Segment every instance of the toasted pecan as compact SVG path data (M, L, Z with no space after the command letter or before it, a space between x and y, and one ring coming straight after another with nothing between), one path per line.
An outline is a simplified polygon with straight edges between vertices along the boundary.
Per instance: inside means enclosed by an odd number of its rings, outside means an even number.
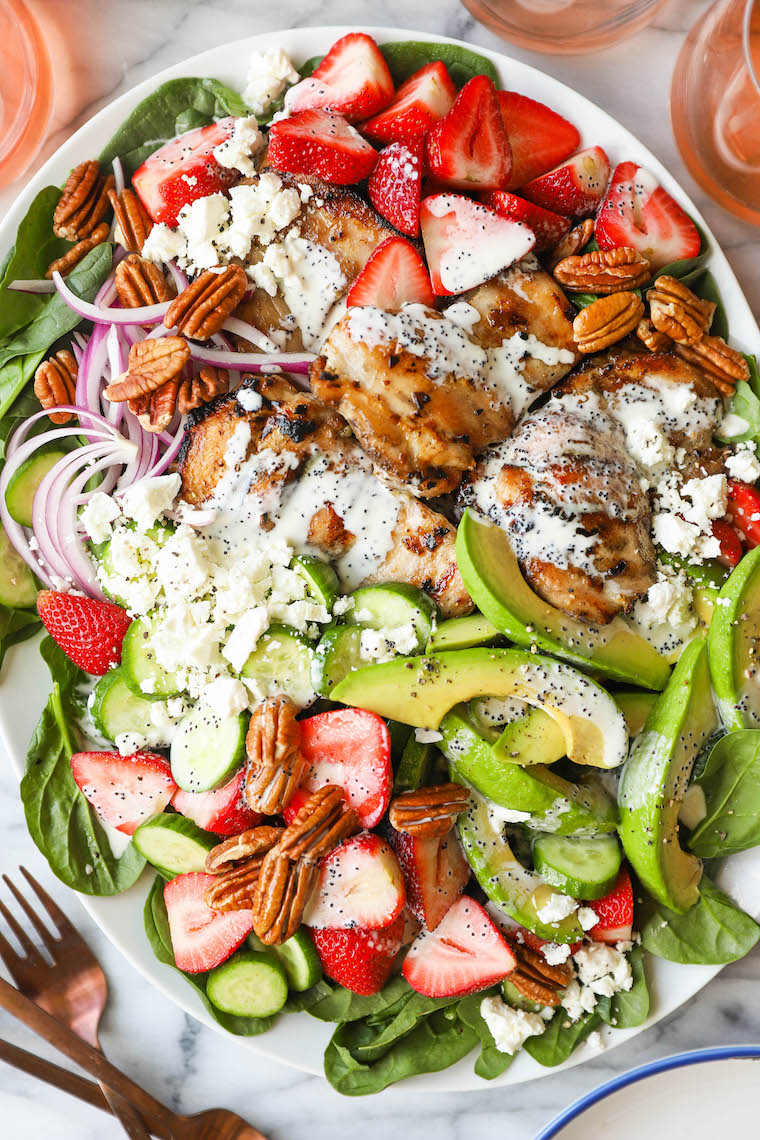
M577 225L557 243L547 256L546 263L548 268L551 273L559 262L580 252L589 243L594 231L594 220L588 217Z
M470 797L469 789L458 783L447 783L413 790L396 797L390 804L389 819L392 826L396 831L422 838L443 837L449 832L458 815L467 809Z
M241 866L251 859L265 854L280 841L284 833L284 828L271 825L261 825L225 839L210 850L206 859L205 869L207 873L218 874Z
M518 968L508 975L508 980L524 997L541 1005L556 1008L561 1004L561 996L558 990L524 973Z
M128 369L105 389L105 397L113 402L128 400L156 391L169 381L179 378L190 357L189 345L179 336L165 336L137 341L130 349Z
M144 393L127 401L129 410L136 416L144 430L154 433L162 432L169 426L176 412L181 381L176 379L167 382L154 391Z
M206 340L220 331L226 319L239 305L247 289L249 282L244 269L237 265L229 265L220 270L208 269L203 272L180 293L170 306L164 318L164 325L170 329L175 327L186 336L199 340Z
M294 861L282 857L279 847L274 847L264 858L253 903L253 929L257 936L267 945L282 943L294 934L300 925L306 905L316 881L317 873L317 864L302 859Z
M554 267L554 277L567 291L592 293L604 295L637 288L649 280L651 273L649 262L633 248L620 247L610 250L597 250L583 254L566 257Z
M636 336L646 347L651 353L660 353L669 351L673 346L673 340L664 333L656 329L649 318L644 317L639 322L636 328Z
M576 316L573 323L573 332L577 347L584 355L600 351L621 339L636 328L644 312L644 304L637 294L630 292L617 292L600 298L584 308Z
M259 858L250 860L245 865L231 869L218 875L204 892L204 902L213 910L225 912L251 909L254 903L264 857L263 855Z
M246 738L246 748L248 759L244 788L245 798L252 809L266 815L278 814L288 805L303 775L305 764L300 748L300 727L296 719L297 707L285 695L266 699L252 714Z
M710 378L717 389L724 397L733 395L737 381L748 380L750 375L748 363L739 352L731 348L722 337L704 335L695 345L675 344L675 350L678 355L700 369Z
M359 824L355 810L347 804L342 788L335 785L327 785L312 794L299 810L285 831L280 844L281 855L292 860L300 858L309 861L315 861L325 855L342 841L359 830Z
M69 349L61 349L37 367L34 377L34 392L44 410L52 409L59 405L71 405L75 403L75 392L78 369L76 359ZM61 424L68 422L74 418L73 412L55 412L50 410L48 414L52 423Z
M53 231L57 236L73 241L88 237L104 219L109 210L108 194L114 184L113 174L104 178L97 160L88 160L79 164L72 170L65 183L53 217Z
M87 236L81 239L61 256L53 261L48 267L45 274L46 279L50 280L54 272L58 272L64 276L76 267L93 248L107 240L109 233L109 225L104 222L99 225Z
M168 281L157 265L133 253L121 261L116 268L114 279L118 297L123 308L134 308L150 306L172 300L176 292L173 284Z
M147 238L153 227L153 223L138 196L131 188L124 188L119 195L113 188L108 191L108 198L113 209L121 243L129 251L133 253L140 253Z
M263 861L267 852L277 844L283 832L281 828L265 825L243 832L220 843L209 852L206 859L206 871L216 876L215 882L209 886L204 895L207 905L213 909L223 911L246 909L252 907Z
M180 386L178 398L178 409L181 414L185 414L218 396L228 392L230 383L229 371L221 368L210 366L204 366L197 375L185 379Z
M646 297L650 307L650 316L652 323L656 329L678 343L688 345L695 345L709 329L716 307L714 302L700 300L682 281L667 275L661 275L647 292Z
M569 984L573 977L573 970L567 963L549 964L543 954L523 944L515 946L514 950L520 969L533 975L545 983L551 984L564 988Z

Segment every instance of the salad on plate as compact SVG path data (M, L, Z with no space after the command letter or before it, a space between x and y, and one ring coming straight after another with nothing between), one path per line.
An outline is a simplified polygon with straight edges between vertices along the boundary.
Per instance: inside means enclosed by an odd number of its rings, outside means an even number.
M29 748L21 794L31 836L63 882L89 895L117 895L152 868L144 931L158 961L181 972L222 1027L252 1037L299 1010L336 1025L324 1057L327 1079L346 1095L368 1094L409 1075L442 1070L476 1050L476 1074L498 1078L521 1049L547 1067L648 1019L647 957L716 965L744 956L760 938L760 926L719 888L720 860L760 844L760 683L756 653L760 596L760 377L754 360L733 349L704 234L649 170L596 144L555 108L500 86L492 62L458 45L376 41L355 31L306 64L277 49L255 54L241 94L210 77L170 79L135 108L105 148L36 196L0 269L0 653L46 628L41 648L54 684Z

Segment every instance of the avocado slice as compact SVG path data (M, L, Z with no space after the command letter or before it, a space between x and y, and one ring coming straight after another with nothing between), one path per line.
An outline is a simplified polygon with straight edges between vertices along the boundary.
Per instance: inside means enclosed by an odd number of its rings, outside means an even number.
M540 764L551 764L565 755L565 738L559 724L541 708L526 706L520 701L502 701L485 698L479 698L470 702L470 709L474 725L486 739L491 741L495 752L503 761L521 765ZM494 715L502 707L505 714L501 720ZM511 703L516 709L509 709Z
M480 695L516 697L542 709L557 722L565 739L565 754L575 762L601 768L616 768L627 756L628 736L624 718L611 696L591 679L568 665L523 650L476 648L413 658L399 658L394 661L369 666L349 674L332 690L331 699L350 706L356 706L423 728L438 728L445 713L458 703Z
M514 819L530 829L567 835L590 835L615 831L617 824L616 806L600 787L573 784L541 764L524 767L502 760L488 741L479 733L466 706L460 705L449 712L441 721L440 730L444 738L437 745L448 759L452 778L467 784L499 807L515 813L527 813L528 818Z
M760 546L745 555L718 594L708 635L708 652L710 672L722 722L728 731L756 727L760 722Z
M476 612L463 617L453 618L441 622L433 632L428 642L426 652L434 652L470 648L503 640L503 636L498 629L481 614Z
M618 796L620 815L619 835L629 861L642 883L652 896L671 910L684 914L698 899L702 862L680 848L678 815L695 760L708 738L718 729L718 718L713 700L705 641L698 637L687 646L673 673L670 683L657 702L633 748L622 775Z
M506 535L499 527L479 521L468 509L459 525L456 543L457 564L466 587L483 614L512 641L521 646L533 645L582 667L591 667L605 676L651 689L662 690L667 683L671 668L666 659L618 617L607 626L592 626L569 617L540 598L525 581Z
M639 690L617 690L613 695L616 702L624 715L629 733L632 738L639 735L658 698L658 694Z

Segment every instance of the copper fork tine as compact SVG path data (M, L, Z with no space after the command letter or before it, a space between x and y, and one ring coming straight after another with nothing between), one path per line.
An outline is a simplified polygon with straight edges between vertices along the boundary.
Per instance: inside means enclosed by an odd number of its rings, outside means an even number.
M34 878L22 864L19 869L42 903L57 929L62 940L65 935L80 940L81 936L60 908L50 896ZM3 878L10 884L8 878L4 874Z
M32 924L40 939L55 961L55 949L59 941L51 933L48 927L42 921L24 896L6 874L3 874L2 879ZM8 921L6 910L6 921Z
M23 957L15 953L7 942L5 943L9 950L17 961L25 960L36 966L42 966L46 965L39 951L27 934L4 904L0 900L0 913L25 952ZM3 959L8 968L12 973L12 968L4 955Z

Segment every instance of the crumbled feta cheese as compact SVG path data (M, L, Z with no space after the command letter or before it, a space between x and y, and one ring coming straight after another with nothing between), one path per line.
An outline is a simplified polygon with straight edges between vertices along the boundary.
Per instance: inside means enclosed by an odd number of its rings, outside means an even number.
M625 430L627 447L630 454L647 472L652 472L666 464L672 464L674 457L674 450L661 427L650 419L634 418L623 424Z
M255 117L236 118L232 135L213 150L213 156L222 167L239 170L243 175L249 176L255 173L255 165L251 158L261 150L265 141Z
M671 627L688 625L692 629L696 624L696 617L692 609L693 595L692 589L683 573L674 574L666 571L647 591L646 598L636 604L634 613L637 623L644 627L651 628L664 623Z
M539 921L546 924L557 924L577 911L579 902L570 896L553 892L542 906L536 910Z
M164 223L158 223L153 226L141 249L141 256L153 262L166 264L184 256L187 248L187 242L184 234L171 228Z
M202 702L206 704L221 718L229 718L237 715L247 708L249 702L248 691L243 683L235 678L219 677L205 686L201 695Z
M228 661L235 672L240 673L248 658L255 648L258 641L269 625L269 617L266 607L259 606L244 613L229 635L221 655Z
M410 622L398 627L392 627L376 630L369 628L361 629L359 655L364 660L372 661L377 663L391 660L397 656L402 656L414 653L419 645L417 631L413 623Z
M542 952L548 965L558 965L566 962L570 955L571 949L568 944L561 944L547 943L542 947Z
M498 1051L514 1055L529 1037L542 1034L547 1026L545 1020L538 1014L510 1007L497 996L484 998L480 1003L480 1012L493 1038Z
M207 555L207 547L205 539L199 535L187 524L181 524L159 550L155 563L156 576L168 601L177 603L199 596L205 592L208 585L210 567Z
M599 918L595 911L589 907L580 907L578 911L578 919L581 926L584 931L590 930L597 925Z
M223 193L215 193L198 199L182 207L178 215L178 228L186 240L186 248L184 254L177 255L179 264L194 273L217 266L221 263L227 248L225 235L229 223L230 213L230 201Z
M420 728L415 728L414 734L416 742L421 744L436 743L443 740L443 734L436 730Z
M181 477L177 473L141 479L126 490L122 499L122 509L125 516L135 521L138 531L146 531L172 507L181 485Z
M287 86L299 82L300 76L293 66L287 54L281 49L270 49L265 52L254 52L249 61L247 73L246 85L243 90L243 99L256 116L263 116L268 107L281 96Z
M753 484L760 478L760 461L750 448L745 447L740 449L726 459L725 466L730 477L744 483Z
M728 413L724 417L719 426L718 435L725 439L729 439L749 432L750 428L749 422L744 418L733 413Z
M121 756L128 756L138 752L145 747L145 737L139 733L135 732L125 732L116 735L114 742Z
M620 990L627 991L632 988L633 980L630 964L626 956L615 948L604 943L589 943L581 946L574 956L580 984L591 989L597 995L611 997Z
M110 539L112 532L112 523L120 516L121 512L117 503L113 498L101 492L95 492L81 511L80 520L86 532L93 542L100 543Z
M597 995L589 986L581 986L578 980L573 980L566 988L562 998L562 1006L566 1011L571 1021L576 1021L582 1017L584 1013L593 1011L597 1003Z

